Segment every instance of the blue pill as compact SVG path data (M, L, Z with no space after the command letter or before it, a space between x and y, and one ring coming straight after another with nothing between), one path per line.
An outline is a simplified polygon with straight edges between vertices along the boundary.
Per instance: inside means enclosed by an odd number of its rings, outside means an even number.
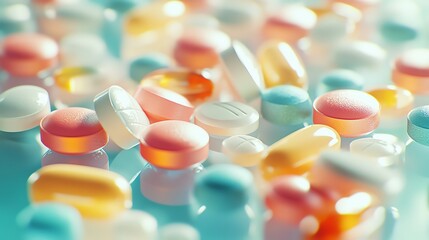
M330 72L323 76L319 84L319 90L318 94L321 95L327 92L342 89L363 90L364 80L362 76L354 71L345 69L337 69Z
M143 77L152 72L159 69L166 68L170 66L170 60L166 56L159 54L148 54L135 59L130 63L129 72L129 74L132 80L139 82L141 81Z
M21 229L22 239L25 240L77 240L82 239L83 234L81 217L77 210L67 205L56 203L45 203L42 204L30 206L23 210L18 216L18 224Z
M408 135L415 141L421 144L429 146L429 105L425 105L427 106L418 107L414 109L408 114L407 129Z

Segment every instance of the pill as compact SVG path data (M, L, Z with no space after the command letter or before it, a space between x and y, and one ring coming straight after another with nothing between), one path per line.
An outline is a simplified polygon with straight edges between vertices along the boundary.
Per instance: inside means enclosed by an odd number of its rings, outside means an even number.
M57 110L44 117L40 123L40 128L41 140L44 145L53 151L64 154L83 154L95 151L105 146L108 141L108 137L105 131L99 122L95 111L83 108L64 108L66 109Z
M34 33L16 33L18 34L13 34L3 39L0 48L0 67L6 70L11 75L26 77L33 76L37 76L38 73L51 67L56 64L59 50L58 51L58 46L55 41L45 35Z
M156 167L168 169L185 169L195 164L200 163L206 160L208 156L208 148L209 136L205 130L198 126L184 121L172 120L167 120L152 124L144 130L140 143L140 151L143 158Z
M107 219L115 216L126 209L131 208L132 203L131 198L131 188L128 182L121 176L105 170L89 167L76 165L62 164L57 164L44 167L31 175L28 180L30 201L33 203L37 203L54 201L64 203L72 206L76 208L84 218Z
M380 166L385 167L398 167L402 165L403 158L404 148L400 143L389 142L385 140L380 139L368 138L361 138L355 140L351 142L350 147L350 153L360 154L373 159L378 162Z
M200 240L200 237L198 231L190 225L182 223L173 223L165 226L160 229L159 238L159 240Z
M336 66L343 68L351 69L368 68L373 68L379 66L384 63L386 56L385 50L378 45L374 43L365 41L359 41L355 40L355 41L346 42L339 44L336 48L334 52L334 58Z
M176 120L189 121L194 109L193 105L183 96L173 91L159 87L153 86L142 86L141 84L134 95L134 96L141 107L150 119L152 123L165 120Z
M394 119L407 116L408 113L412 110L414 102L414 98L410 91L396 86L388 85L389 86L373 89L367 92L376 98L380 105L380 115L381 119Z
M293 44L304 37L308 35L309 31L316 25L317 19L317 15L310 9L304 6L296 4L292 4L284 6L278 9L272 14L268 16L265 23L263 27L263 33L267 39L277 39Z
M145 212L136 210L129 210L123 212L117 216L114 220L113 225L113 235L115 240L139 240L143 239L150 240L155 240L157 233L157 228L158 224L155 218L149 214Z
M217 164L219 165L214 165L208 168L197 176L194 188L194 196L198 203L207 207L221 211L226 211L235 209L243 206L248 202L250 195L250 191L253 180L252 174L247 170L241 167L227 164Z
M83 33L73 33L64 37L60 42L60 60L63 66L73 67L74 66L97 66L107 56L107 52L106 45L100 37L95 34Z
M271 88L266 90L262 93L261 102L261 110L263 118L275 124L282 125L294 125L305 122L309 118L311 117L312 111L312 106L310 98L307 92L300 88L294 86L288 85L284 85Z
M344 89L361 90L363 89L364 81L363 77L355 71L344 69L335 69L330 71L321 78L318 88L318 95L321 95L327 92L337 90Z
M316 124L324 124L333 128L343 137L356 137L368 134L375 130L379 123L380 105L374 97L364 92L355 90L338 90L326 93L315 100L313 104L313 122Z
M212 81L201 74L197 72L192 71L185 69L167 69L163 70L158 70L148 75L141 80L141 85L146 86L151 86L153 85L165 88L176 92L187 98L191 103L203 101L212 96L214 86Z
M429 130L428 132L429 127L429 123L428 119L429 113L429 106L421 106L423 107L418 107L414 109L408 114L407 121L407 131L410 138L419 143L424 145L429 146Z
M171 65L171 61L167 56L160 54L147 54L140 56L132 60L129 67L129 75L131 79L137 82L140 82L143 77L156 70L157 70L169 67Z
M321 152L328 149L339 149L341 144L341 138L335 130L327 126L316 124L301 129L283 138L269 147L267 156L262 160L259 166L262 176L265 180L269 181L277 177L290 174L300 175L309 171Z
M230 47L231 43L229 36L219 30L207 28L193 28L191 29L187 29L177 41L173 51L173 55L177 63L180 65L190 69L202 69L215 67L219 62L219 53Z
M257 111L248 105L238 102L207 102L195 108L194 119L195 124L205 129L210 135L228 136L253 133L259 128L259 115Z
M12 88L0 94L0 131L11 132L22 132L38 126L42 118L49 114L51 110L49 96L47 91L39 87L27 85Z
M17 218L17 223L20 229L22 239L29 240L38 239L61 240L77 240L82 239L83 233L83 226L81 217L78 211L71 206L59 203L55 203L43 203L29 206L20 212Z
M301 59L289 45L284 42L270 41L263 44L258 51L258 59L262 72L265 85L268 88L285 84L292 85L306 89L308 86L307 74Z
M396 58L394 66L392 72L392 81L398 86L408 90L414 94L425 94L429 93L429 49L419 48L407 49L403 54Z
M75 94L87 94L91 93L95 90L99 89L100 85L105 84L106 81L96 69L91 67L64 67L60 68L54 72L53 77L56 86L68 92Z
M144 129L149 125L149 121L147 117L140 107L138 103L129 93L119 86L112 86L100 93L94 98L94 108L101 124L115 143L123 149L129 149L139 143L139 140Z
M231 46L220 54L223 67L228 77L229 81L235 90L242 99L248 102L252 101L260 96L260 92L265 86L261 71L256 59L246 46L240 42L234 41Z
M235 135L230 137L223 140L222 145L222 151L225 155L229 157L232 162L241 166L248 167L255 166L265 157L266 153L267 146L260 140L254 137L246 135Z

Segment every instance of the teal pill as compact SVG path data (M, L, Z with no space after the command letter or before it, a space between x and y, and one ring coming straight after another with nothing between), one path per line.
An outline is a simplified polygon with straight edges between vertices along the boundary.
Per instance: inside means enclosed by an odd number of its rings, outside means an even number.
M194 194L195 198L201 205L205 205L207 208L218 209L232 209L245 206L249 199L251 186L253 185L253 176L247 169L237 166L226 164L221 164L217 165L214 165L208 168L197 176L194 188Z
M57 203L45 203L42 204L30 206L23 210L18 216L18 224L21 229L22 239L25 240L78 240L82 239L83 233L82 220L78 211L70 206Z
M397 21L395 19L391 19L391 20L383 22L380 26L380 31L383 37L387 40L394 42L398 42L409 41L415 39L418 35L418 29L414 26L407 24L403 22Z
M159 69L166 68L170 66L170 60L166 56L159 54L148 54L150 55L145 55L135 59L130 63L129 72L131 79L137 82L141 81L143 77L152 72Z
M337 69L330 72L323 76L319 84L318 95L321 95L327 92L337 90L344 89L361 90L363 89L364 81L363 77L354 71L345 69Z
M294 125L299 124L304 122L311 116L312 110L312 105L308 93L303 89L294 86L288 85L282 85L267 90L262 93L261 105L261 109L263 118L272 123L282 125Z
M429 105L426 106L418 107L414 109L408 114L407 129L408 135L415 141L421 144L429 146Z

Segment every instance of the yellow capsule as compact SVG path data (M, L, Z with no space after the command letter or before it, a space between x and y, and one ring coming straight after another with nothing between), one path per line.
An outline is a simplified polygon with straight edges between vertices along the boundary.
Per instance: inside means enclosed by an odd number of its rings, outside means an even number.
M31 202L35 203L52 201L64 203L75 207L81 214L85 218L92 218L103 219L110 218L125 210L132 207L131 192L131 188L128 182L124 178L117 174L105 170L84 166L64 164L56 164L44 167L30 176L28 180L29 188L29 195Z
M269 88L286 84L295 86L306 89L308 84L307 81L307 75L300 58L288 44L284 42L269 41L263 44L259 50L258 58L261 68L266 87Z
M328 149L340 149L341 139L338 133L333 128L323 125L311 125L295 132L287 136L270 146L268 150L268 154L262 161L260 165L260 170L262 175L265 180L270 181L275 178L280 176L289 174L300 175L308 172L321 152Z

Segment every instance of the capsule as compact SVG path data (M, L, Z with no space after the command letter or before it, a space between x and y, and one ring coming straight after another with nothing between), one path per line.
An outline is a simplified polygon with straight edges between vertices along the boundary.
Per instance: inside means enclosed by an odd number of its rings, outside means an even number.
M321 152L327 149L340 149L341 141L339 134L333 129L324 125L312 125L299 130L287 136L270 146L268 150L268 154L261 162L260 168L262 175L265 180L269 181L279 176L290 174L300 175L305 173L310 170L315 160Z
M84 218L88 218L105 219L113 217L126 209L131 208L132 204L131 197L131 189L129 183L122 177L112 172L85 166L62 164L57 164L44 167L30 176L28 180L30 201L33 203L48 202L52 201L64 203L72 206L76 208Z

